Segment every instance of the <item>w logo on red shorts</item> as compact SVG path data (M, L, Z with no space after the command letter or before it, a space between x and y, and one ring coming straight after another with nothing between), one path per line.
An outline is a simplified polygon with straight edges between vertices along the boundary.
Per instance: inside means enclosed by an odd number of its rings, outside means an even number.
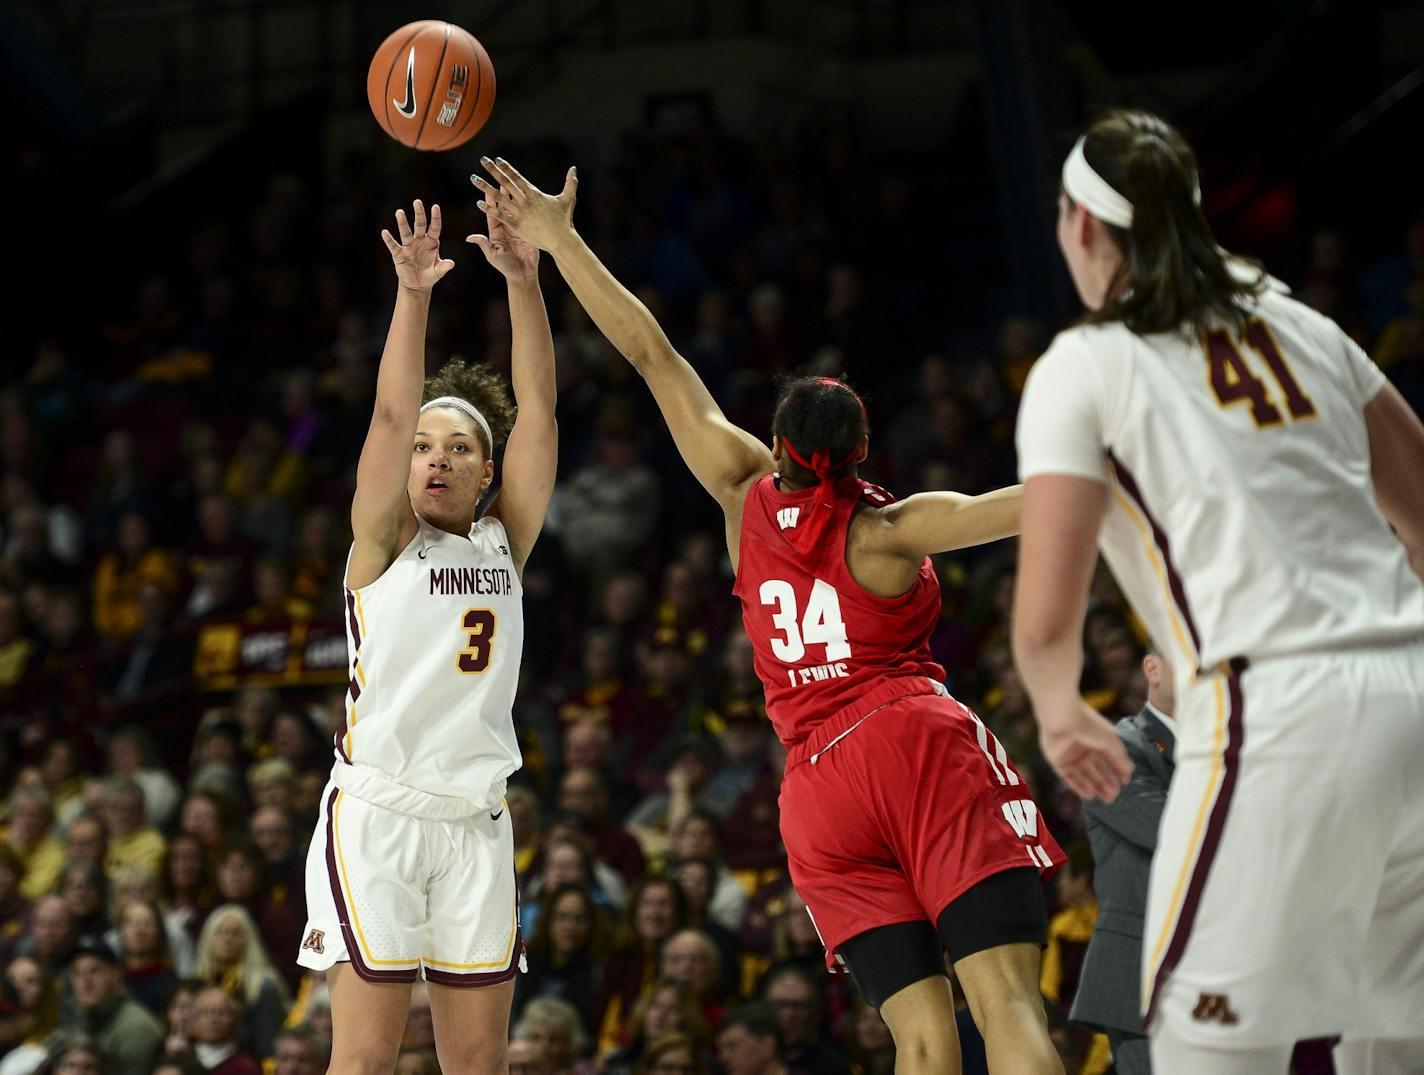
M1031 798L1004 802L1001 807L1004 818L1027 847L1030 860L1035 867L1052 867L1052 859L1039 843L1039 820L1037 806Z
M312 928L302 945L302 950L311 950L319 954L324 953L324 931Z

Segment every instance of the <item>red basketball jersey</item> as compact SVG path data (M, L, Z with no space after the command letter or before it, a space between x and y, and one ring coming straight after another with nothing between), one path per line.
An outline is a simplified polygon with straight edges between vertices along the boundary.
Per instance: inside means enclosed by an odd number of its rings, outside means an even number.
M793 491L779 489L774 474L755 481L744 505L740 537L738 573L734 591L742 603L744 626L755 648L755 666L764 688L768 714L779 737L790 748L800 743L823 721L891 678L926 677L942 683L945 670L932 659L929 640L941 610L941 593L930 560L926 558L908 592L888 599L869 593L854 580L844 558L849 523L858 506L882 507L895 501L886 490L854 478L839 479L831 508L816 504L816 487ZM800 552L788 539L811 512L832 511L823 531L825 539L808 553Z

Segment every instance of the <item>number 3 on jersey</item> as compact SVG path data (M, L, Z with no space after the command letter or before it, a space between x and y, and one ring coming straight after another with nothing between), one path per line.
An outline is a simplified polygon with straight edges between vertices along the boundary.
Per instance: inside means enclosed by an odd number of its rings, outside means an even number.
M819 578L815 581L803 615L798 617L797 599L793 587L785 580L769 579L760 584L759 595L762 605L775 606L772 616L773 625L784 637L772 636L770 641L773 654L784 663L796 663L804 658L807 644L824 644L826 648L825 663L849 659L852 653L842 616L838 594L834 587Z
M474 608L465 612L460 625L466 635L467 646L458 653L457 667L463 674L483 674L490 664L491 648L496 628L497 618L492 610L484 608Z

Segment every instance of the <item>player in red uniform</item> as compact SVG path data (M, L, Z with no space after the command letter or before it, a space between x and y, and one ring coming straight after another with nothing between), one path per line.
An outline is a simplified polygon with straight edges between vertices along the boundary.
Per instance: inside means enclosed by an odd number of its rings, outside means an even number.
M1047 929L1040 876L1063 859L1004 749L972 712L949 696L927 642L940 610L940 589L926 555L1006 537L1017 531L1018 488L973 497L948 492L920 494L901 502L855 475L867 449L867 420L861 400L845 383L827 378L802 378L788 385L777 408L772 449L728 422L691 366L677 354L647 309L609 274L571 226L577 179L572 170L558 198L539 192L504 161L483 161L499 186L471 177L486 197L480 206L553 256L566 280L597 325L648 382L687 465L723 508L736 583L772 722L789 752L780 805L793 883L807 904L829 956L846 964L895 1035L898 1072L953 1072L960 1066L954 1014L940 949L948 950L996 1071L1061 1073L1038 992L1040 949Z

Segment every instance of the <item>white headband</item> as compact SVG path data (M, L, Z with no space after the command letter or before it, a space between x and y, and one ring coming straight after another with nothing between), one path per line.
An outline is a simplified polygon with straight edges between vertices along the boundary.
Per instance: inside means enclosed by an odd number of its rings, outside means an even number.
M453 407L469 415L477 424L484 435L487 447L492 457L494 449L494 442L489 424L477 408L465 399L453 396L442 396L431 400L420 407L421 414L435 407Z
M1085 159L1084 146L1086 136L1081 136L1064 162L1062 173L1062 185L1065 193L1076 203L1103 222L1125 229L1132 227L1134 213L1133 204L1102 178ZM1200 205L1201 195L1199 178L1194 177L1194 200Z
M1130 228L1133 220L1133 205L1100 176L1086 160L1084 153L1085 136L1078 139L1064 163L1062 173L1062 187L1069 198L1103 222L1122 228Z

